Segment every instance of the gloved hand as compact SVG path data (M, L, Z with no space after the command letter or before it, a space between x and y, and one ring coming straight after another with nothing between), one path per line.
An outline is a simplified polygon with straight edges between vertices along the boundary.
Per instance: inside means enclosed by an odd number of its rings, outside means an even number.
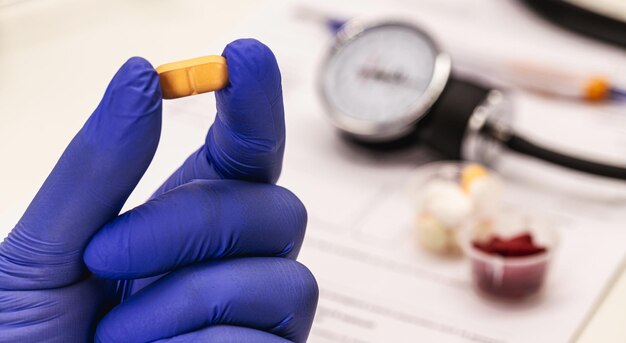
M268 48L255 40L240 40L230 44L223 53L228 63L230 86L216 93L218 114L203 146L184 162L183 166L168 179L148 202L119 216L119 211L149 165L157 147L161 124L161 97L157 73L149 63L139 58L130 59L114 77L98 107L68 147L20 221L0 246L0 342L80 342L94 340L99 342L200 341L231 342L301 342L307 340L317 301L317 286L311 272L294 260L301 246L306 224L306 212L300 201L286 189L273 185L280 173L284 146L284 122L280 75L274 56ZM114 280L142 278L168 273L115 307Z

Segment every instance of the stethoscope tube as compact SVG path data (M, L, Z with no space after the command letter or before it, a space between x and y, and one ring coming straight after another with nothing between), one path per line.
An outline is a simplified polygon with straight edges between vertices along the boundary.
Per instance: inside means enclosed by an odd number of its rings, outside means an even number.
M622 180L626 180L626 168L587 160L572 156L544 147L525 138L515 133L510 127L499 127L488 122L482 128L481 133L501 144L512 151L529 156L560 166L588 174Z
M472 129L472 118L490 106L490 97L494 92L499 93L501 98L505 97L502 93L476 83L461 79L452 74L440 97L416 128L419 140L426 145L438 151L448 158L455 159L471 159L486 163L492 162L479 157L468 156L463 152L468 150L464 145L468 144L467 138ZM598 176L621 180L626 180L626 168L602 163L572 156L534 142L514 131L508 120L503 120L503 116L510 115L511 110L508 106L489 114L476 132L484 140L513 152L538 159L558 166L581 172ZM478 151L473 156L484 156L489 155L483 151ZM485 149L484 145L473 149Z

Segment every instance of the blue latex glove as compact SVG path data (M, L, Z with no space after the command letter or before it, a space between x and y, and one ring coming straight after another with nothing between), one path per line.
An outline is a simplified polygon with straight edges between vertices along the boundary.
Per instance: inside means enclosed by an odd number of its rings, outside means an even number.
M181 168L170 177L148 202L118 217L119 211L149 165L158 144L161 124L161 100L158 76L148 62L139 58L130 59L114 77L101 103L68 147L20 221L0 247L0 342L80 342L94 340L99 342L200 341L233 342L303 342L308 335L317 303L317 285L309 271L294 260L301 246L306 224L306 211L298 199L286 189L273 185L280 173L284 144L284 123L280 75L274 56L268 48L255 40L240 40L230 44L224 52L229 68L230 85L217 93L218 115L207 136L205 145L187 159ZM142 278L168 273L114 308L113 280Z

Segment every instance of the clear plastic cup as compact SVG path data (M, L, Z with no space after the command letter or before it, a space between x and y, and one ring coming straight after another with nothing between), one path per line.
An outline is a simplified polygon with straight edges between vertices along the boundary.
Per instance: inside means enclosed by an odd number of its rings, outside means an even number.
M496 204L489 204L485 206L478 206L477 202L462 187L462 176L464 168L474 164L469 162L449 161L442 161L427 164L417 169L412 178L409 190L415 209L415 231L417 240L421 247L431 252L441 255L462 255L458 240L458 234L462 228L473 222L490 214L494 208L499 206L500 198L495 200ZM429 195L429 187L436 183L445 183L449 186L454 185L458 189L457 200L462 200L461 203L456 202L457 206L452 206L447 212L447 221L426 206ZM490 177L495 179L498 183L502 182L497 174L493 170L488 170ZM491 207L491 211L485 209Z
M516 299L523 299L539 294L544 285L548 270L558 244L558 234L552 223L538 215L522 210L515 210L511 208L505 208L491 218L492 232L503 238L509 238L527 232L531 234L536 245L545 247L547 251L533 255L518 257L507 257L489 254L475 247L473 243L477 238L473 234L473 225L485 225L485 223L473 223L460 234L460 244L465 254L469 257L473 282L477 289L485 294L501 298Z

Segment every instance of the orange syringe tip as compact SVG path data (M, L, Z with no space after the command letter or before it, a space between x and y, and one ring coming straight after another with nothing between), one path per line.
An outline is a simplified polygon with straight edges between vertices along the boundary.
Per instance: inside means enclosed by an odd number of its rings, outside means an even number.
M609 96L610 92L610 82L604 77L599 76L589 79L587 82L584 89L584 96L586 100L594 102L601 101L605 99Z
M159 75L162 92L164 99L171 99L193 95L218 90L224 88L228 82L228 72L225 58L217 55L206 56L162 65L155 69Z

